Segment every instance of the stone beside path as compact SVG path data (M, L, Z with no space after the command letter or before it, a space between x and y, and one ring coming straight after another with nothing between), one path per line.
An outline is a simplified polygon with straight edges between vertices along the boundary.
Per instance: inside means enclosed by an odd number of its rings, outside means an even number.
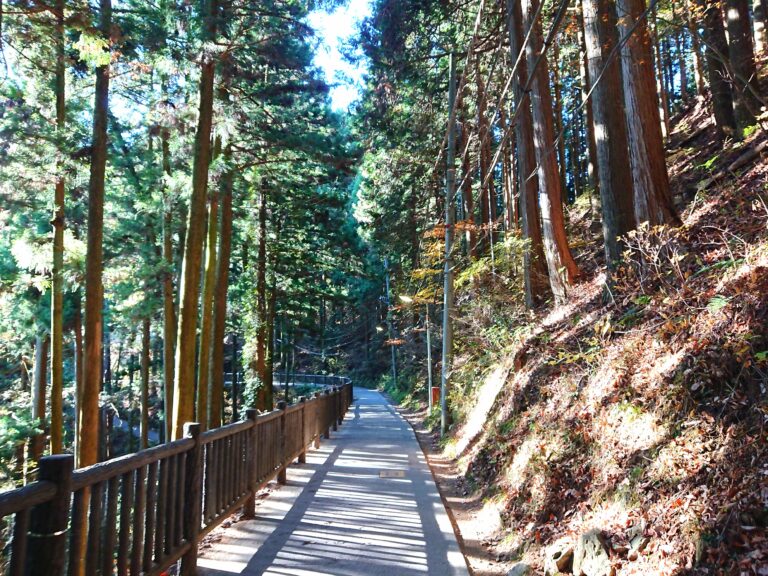
M324 440L320 449L307 451L307 464L293 464L288 469L288 483L257 503L256 519L240 521L217 533L221 538L201 553L198 564L201 576L245 575L303 576L316 575L341 576L407 576L429 574L444 576L468 576L467 567L431 473L411 427L378 392L355 388L355 400L338 432L331 432L331 440Z

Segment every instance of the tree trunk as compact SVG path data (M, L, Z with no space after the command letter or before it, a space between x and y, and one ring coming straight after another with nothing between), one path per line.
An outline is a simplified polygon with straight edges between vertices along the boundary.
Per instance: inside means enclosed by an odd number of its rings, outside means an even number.
M583 28L583 17L580 4L578 29L579 55L579 66L581 85L581 99L584 104L586 119L586 134L588 158L587 172L588 184L593 193L599 195L599 183L597 173L597 154L594 125L593 108L592 99L587 97L591 87Z
M555 42L552 48L553 52L552 81L554 97L554 119L555 123L554 127L555 135L558 139L557 144L557 163L559 168L560 184L563 202L567 204L567 181L566 176L567 166L565 146L565 139L563 136L564 125L563 120L562 87L560 76L560 55L559 44Z
M470 150L468 149L468 145L470 137L468 122L464 116L464 112L462 107L462 120L460 138L460 150L462 151L461 166L462 184L461 189L464 211L464 219L467 225L465 236L469 254L474 259L477 255L475 220L474 214L475 210L472 186Z
M84 376L84 354L82 316L80 291L76 293L74 325L74 361L75 383L76 392L75 397L76 404L75 409L76 428L75 439L75 467L80 468L79 457L80 453L79 444L82 436L81 431L81 404L83 397L82 393Z
M513 83L514 102L520 109L515 127L517 146L518 174L520 195L519 206L523 238L530 243L524 255L524 289L527 308L533 308L543 303L549 292L549 285L547 279L547 268L544 252L538 203L539 187L536 171L536 162L533 152L533 121L529 102L524 98L523 87L528 75L526 62L524 56L519 63L517 75ZM523 39L520 7L516 0L506 0L506 17L510 42L511 58L516 61L521 49Z
M683 31L680 29L675 32L675 44L677 59L678 69L680 77L680 88L681 98L684 104L689 103L688 78L688 74L684 48L683 50L684 42ZM673 21L678 21L674 3L672 3L672 17ZM645 29L645 35L648 39L648 43L650 47L650 38L645 20L642 25ZM652 55L652 50L647 53ZM620 24L622 23L620 19Z
M227 302L233 219L232 200L234 173L234 169L231 165L232 159L231 146L228 145L224 154L225 162L228 167L222 182L221 213L221 225L216 275L215 301L213 309L209 383L210 389L209 404L210 412L209 419L211 428L215 428L221 425L222 409L224 390L224 343L226 328Z
M756 116L760 113L761 103L755 92L760 95L761 89L757 75L748 0L726 0L726 16L728 35L730 60L735 78L734 83L737 97L736 104L736 117L742 127L754 125Z
M515 226L514 211L514 199L515 195L513 190L515 181L514 176L514 155L513 151L515 144L513 133L505 144L501 155L502 163L502 188L503 210L503 220L504 230L508 232L512 230ZM501 106L499 119L501 129L506 131L508 127L505 108Z
M134 377L136 362L135 352L131 351L128 355L127 363L128 383L128 408L126 416L128 427L128 453L135 452L135 437L134 432L135 428L134 391ZM135 331L130 336L130 348L132 351L135 344Z
M618 238L634 228L633 199L631 169L629 160L626 127L624 116L621 65L615 58L607 67L600 82L596 84L593 94L594 129L596 141L598 171L603 218L603 230L607 265L610 270L621 257L621 248ZM610 0L583 0L583 19L590 78L597 78L604 66L608 56L616 44L616 16Z
M266 391L265 400L265 405L267 410L272 410L274 405L274 388L273 383L274 365L275 343L274 334L277 305L277 290L275 274L275 262L277 255L273 249L271 256L271 272L269 280L265 285L265 290L268 294L265 313L266 317L266 343L264 377L264 386ZM281 225L279 219L275 224L275 234L276 240L275 244L276 246L280 239Z
M173 439L182 438L184 423L194 420L195 356L202 255L205 232L205 218L210 156L210 142L213 114L215 62L213 54L204 54L201 66L199 114L195 143L192 184L181 290L178 330L176 346L176 358L173 413ZM216 36L217 0L210 0L207 5L208 11L205 17L206 41L213 42Z
M756 56L758 57L762 56L768 43L768 38L766 35L766 9L765 0L753 0L753 13L754 35L754 45Z
M484 227L483 236L493 242L493 228L496 216L495 211L494 190L493 179L489 177L491 160L491 134L486 113L487 105L486 89L479 64L479 57L475 57L475 70L477 93L478 152L478 169L481 189L479 198L481 222Z
M565 229L559 169L554 151L554 128L552 102L550 90L548 61L542 50L541 23L532 19L537 9L538 0L521 0L526 29L531 29L530 40L526 48L528 68L533 71L534 64L538 61L539 65L533 74L533 80L530 91L531 108L533 121L533 134L540 191L539 200L541 211L543 239L551 289L557 303L563 303L567 296L567 285L573 282L581 273L571 254Z
M656 79L656 88L659 98L659 114L661 125L662 135L665 140L668 136L670 131L670 125L668 101L668 94L664 77L664 73L663 60L661 52L661 46L662 42L658 33L658 27L656 24L656 10L654 6L653 13L654 17L653 32L653 43L656 65L655 69L657 74Z
M667 95L666 102L668 107L667 118L670 119L673 114L675 97L674 82L674 76L672 60L672 52L670 39L668 35L663 38L664 51L663 52L664 79L665 91ZM669 134L672 120L668 120L667 134Z
M173 249L172 231L173 221L173 207L167 193L167 187L164 183L163 188L164 205L163 224L163 248L162 252L163 262L165 268L162 280L163 292L163 385L164 399L163 403L164 425L164 441L169 441L172 435L171 422L171 414L173 403L174 369L174 358L176 331L176 314L174 298L174 273L175 267ZM162 158L163 172L168 177L172 176L170 147L170 134L168 128L163 128L161 134Z
M255 370L261 385L258 392L257 403L257 408L261 410L272 410L272 388L267 383L269 379L267 374L268 362L268 343L272 337L271 330L268 325L268 301L266 276L267 270L267 184L262 181L259 199L259 239L257 261L257 309L258 319Z
M670 193L663 140L658 113L658 101L655 87L651 41L645 21L642 17L645 10L645 0L618 0L616 4L618 12L623 15L619 20L619 30L622 36L628 36L632 27L639 21L629 41L621 49L622 74L626 124L634 194L634 214L636 223L648 222L650 226L675 223L680 224L673 206Z
M59 149L57 165L57 177L55 187L53 224L53 250L51 318L51 430L50 445L52 454L63 453L63 339L63 278L65 209L65 183L61 158L63 152ZM66 121L65 96L65 77L66 73L65 62L64 27L65 7L64 0L56 0L56 76L55 81L57 133L63 137ZM59 141L58 146L64 146Z
M692 11L691 0L685 0L685 15L687 28L691 37L691 49L693 61L693 69L697 95L701 98L707 97L707 89L704 70L701 43L697 28L692 19Z
M216 278L217 243L219 225L218 208L218 192L210 193L207 242L207 260L205 270L202 300L202 319L200 333L199 358L197 384L197 420L200 424L202 432L208 429L210 416L208 400L210 395L209 384L211 350L213 310Z
M705 0L696 0L704 15L703 30L704 40L706 47L706 66L710 89L712 96L712 104L717 132L719 139L730 138L736 138L738 133L733 104L733 96L727 68L722 59L729 52L719 5Z
M107 151L107 125L108 121L110 65L97 67L93 118L92 151L89 186L87 246L85 282L85 342L83 384L81 405L81 433L79 466L87 466L98 461L100 415L99 410L99 397L102 381L103 284L102 280L103 264L103 221L105 178ZM111 30L112 11L111 0L100 0L100 30L103 38L109 41Z
M231 351L230 366L232 373L232 422L238 421L239 417L239 393L240 387L239 383L238 360L238 340L237 335L235 332L232 336L232 344Z
M47 425L46 416L46 392L48 361L48 353L50 342L50 337L46 334L36 336L35 349L34 382L33 391L33 416L41 430L40 434L36 434L30 439L29 446L29 459L37 463L43 455Z
M142 331L141 379L141 393L140 398L141 408L140 431L141 443L140 448L145 450L149 445L149 405L150 357L151 343L150 339L151 327L151 321L149 317L143 318Z

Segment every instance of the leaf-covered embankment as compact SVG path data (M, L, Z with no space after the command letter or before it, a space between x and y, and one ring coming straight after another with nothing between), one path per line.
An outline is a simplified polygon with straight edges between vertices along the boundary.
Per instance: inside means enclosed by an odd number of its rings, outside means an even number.
M640 229L628 237L624 263L609 290L598 267L601 247L591 211L582 202L570 211L572 234L582 239L575 252L587 275L570 293L568 304L533 317L498 346L479 346L492 330L465 316L457 322L476 331L462 336L454 374L464 404L442 455L455 460L458 478L451 485L461 533L467 542L481 542L493 560L490 566L477 564L477 573L504 573L518 562L528 563L536 574L554 571L553 555L564 554L563 573L575 572L567 551L574 549L579 563L579 541L596 529L601 539L593 573L642 574L768 574L768 461L765 456L768 372L768 210L765 188L767 166L758 154L765 136L758 132L722 151L711 141L712 131L700 106L679 121L668 146L672 182L679 199L683 227ZM477 277L462 291L460 313L469 314L472 298L481 300L487 278Z

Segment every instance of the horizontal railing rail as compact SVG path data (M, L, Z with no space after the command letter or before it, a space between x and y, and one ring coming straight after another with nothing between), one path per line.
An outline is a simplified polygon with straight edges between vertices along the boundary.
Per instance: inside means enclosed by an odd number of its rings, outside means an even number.
M293 373L288 375L287 380L289 385L312 385L320 387L334 386L339 387L352 383L348 377L322 374ZM284 386L286 381L286 374L277 372L273 374L273 385Z
M7 542L0 557L0 573L10 576L111 575L159 575L180 559L182 576L196 573L198 541L241 507L246 517L254 517L256 493L273 479L284 484L287 466L296 459L304 463L308 447L337 429L352 402L352 386L348 383L328 388L290 406L280 402L277 409L267 413L248 410L246 420L201 433L199 424L186 424L182 439L74 471L72 455L51 456L40 459L39 480L21 488L0 494L0 532Z

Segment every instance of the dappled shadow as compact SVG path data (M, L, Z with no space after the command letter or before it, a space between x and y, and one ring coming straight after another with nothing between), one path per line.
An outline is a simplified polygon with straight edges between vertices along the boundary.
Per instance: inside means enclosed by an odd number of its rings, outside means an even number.
M375 392L358 391L361 400L355 408L355 417L346 421L333 441L335 445L327 457L316 464L297 498L283 514L271 514L267 504L254 521L241 523L239 541L253 545L232 549L218 568L216 562L228 545L226 539L214 546L211 560L205 560L203 575L214 576L236 573L288 575L311 574L331 574L341 576L387 574L408 576L420 574L466 574L466 567L430 472L408 424Z

